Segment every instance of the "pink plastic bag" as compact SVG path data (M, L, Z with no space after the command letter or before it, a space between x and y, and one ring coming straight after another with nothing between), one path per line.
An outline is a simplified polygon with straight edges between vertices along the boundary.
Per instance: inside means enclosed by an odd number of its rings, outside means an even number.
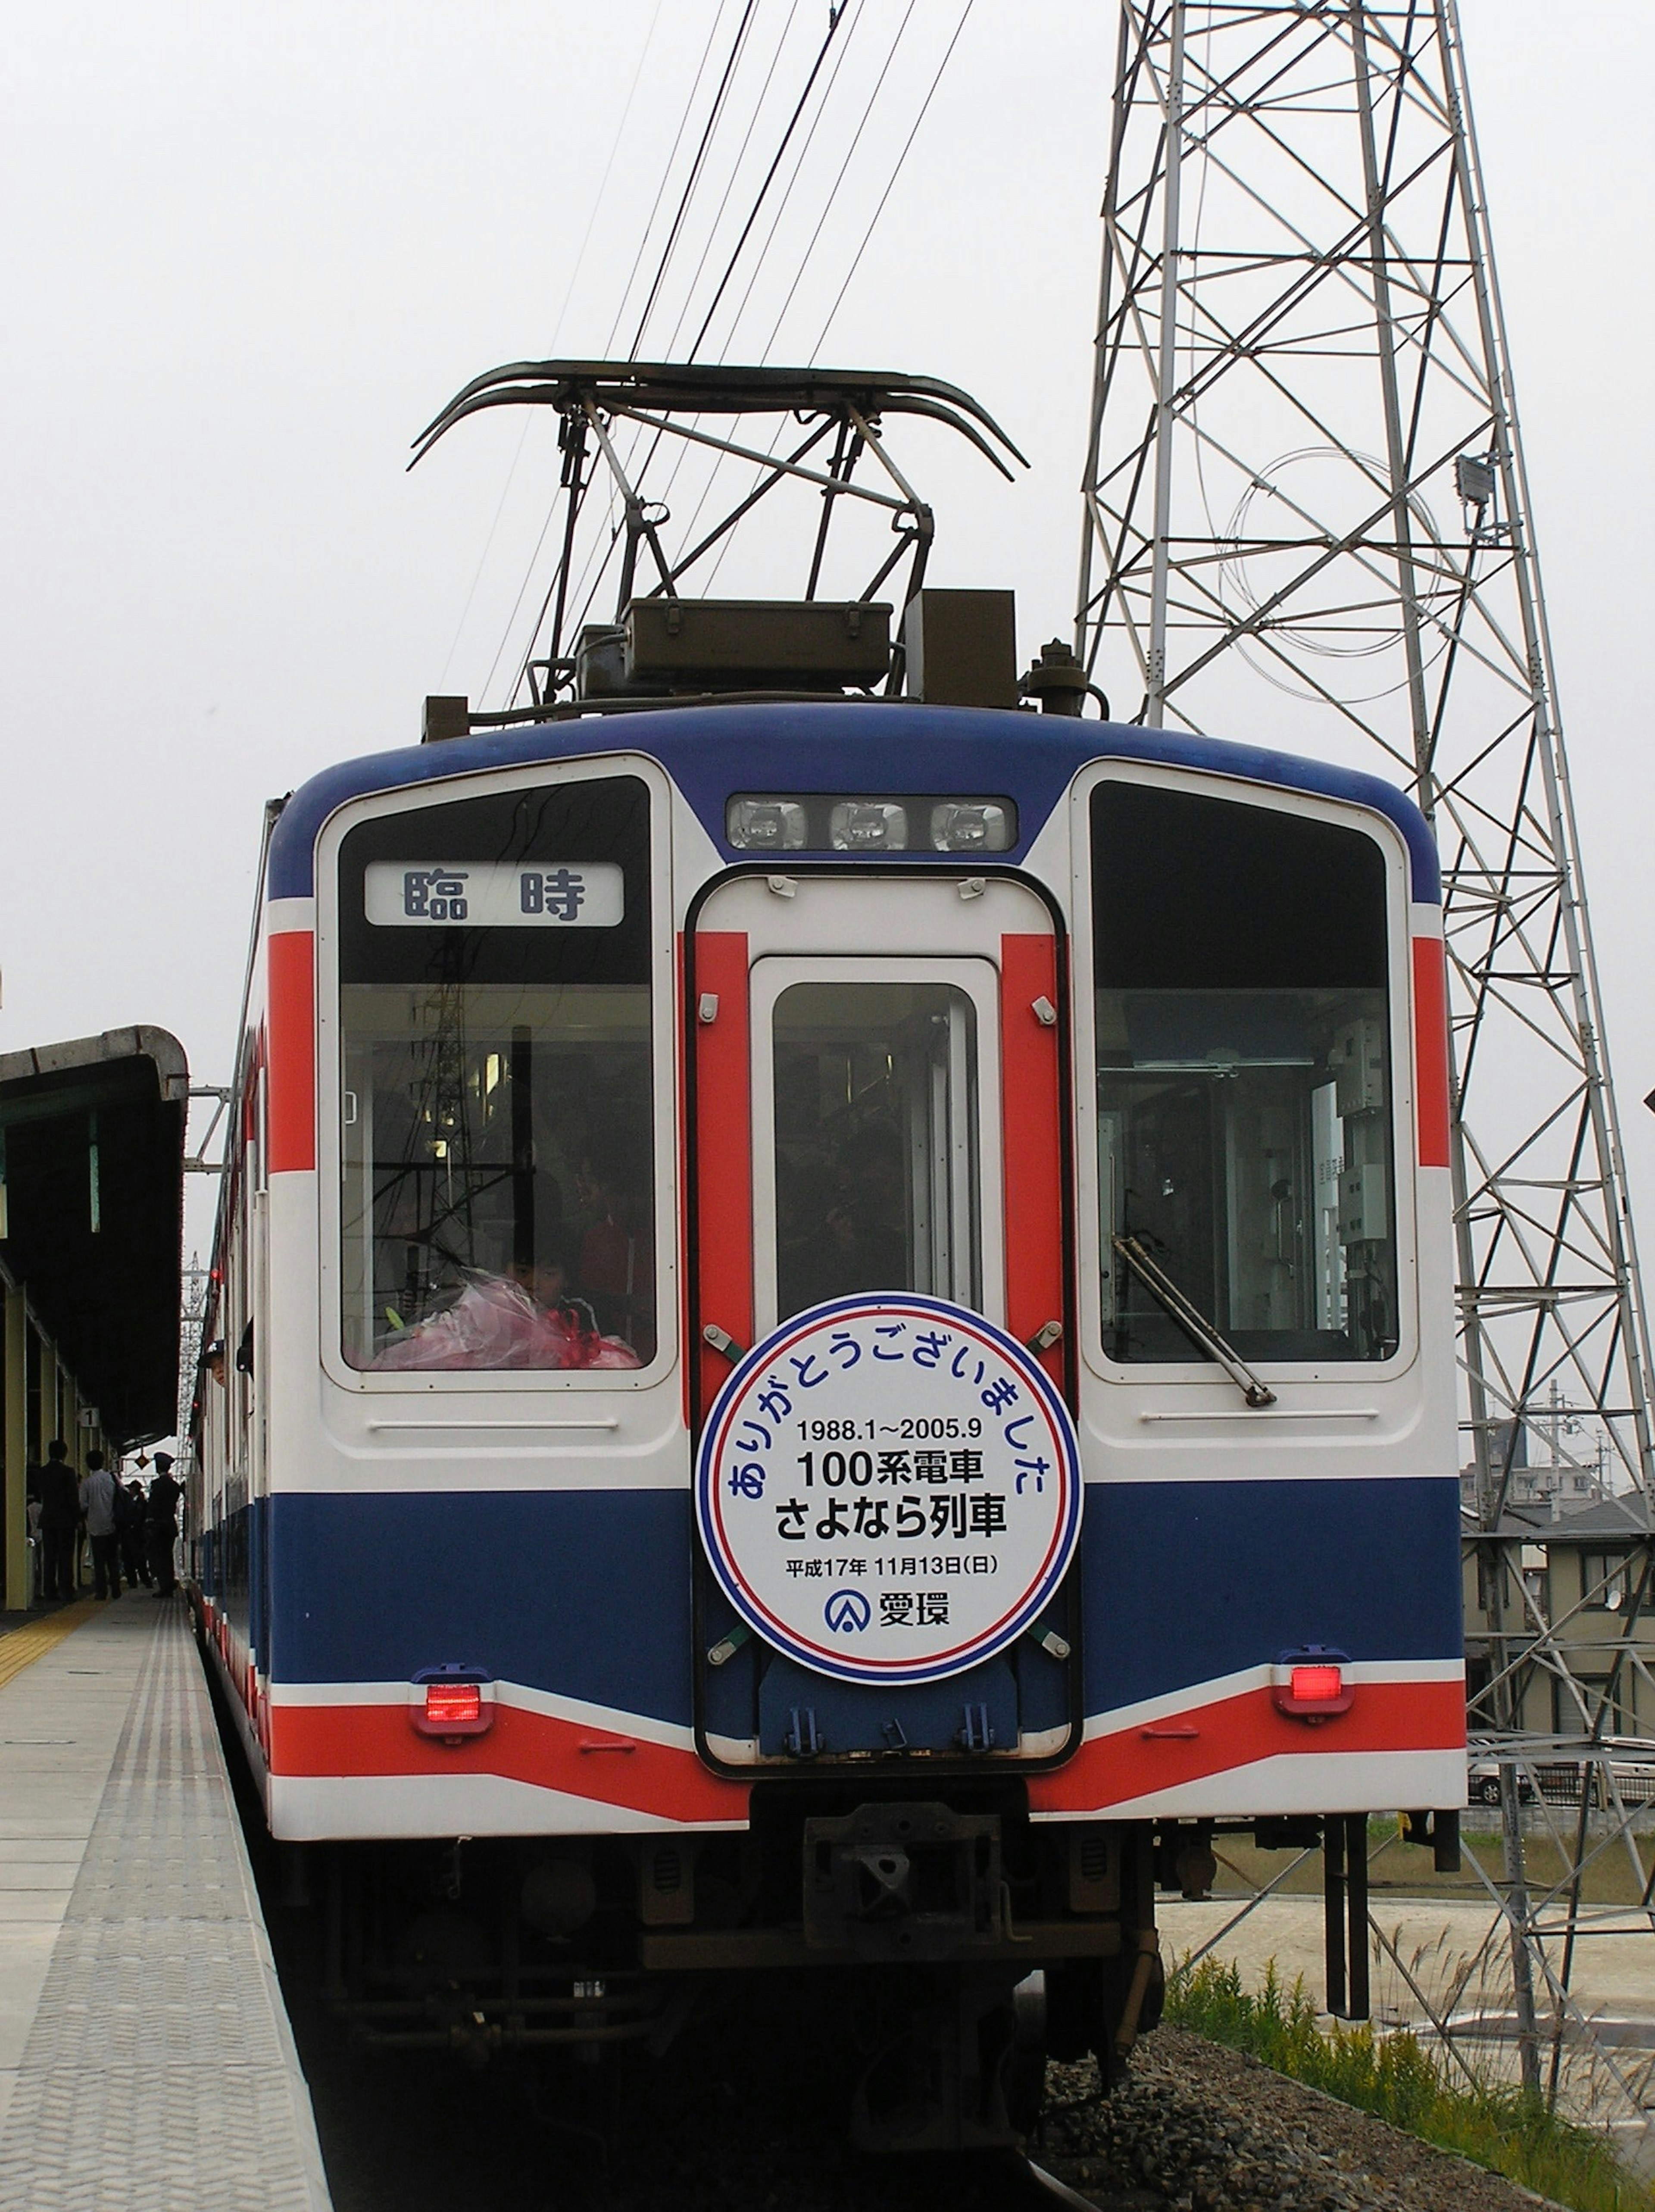
M372 1363L375 1371L404 1371L520 1369L548 1370L636 1369L641 1364L636 1352L618 1339L600 1336L583 1327L578 1315L569 1308L543 1309L520 1285L506 1276L472 1276L452 1305L423 1320L382 1346Z

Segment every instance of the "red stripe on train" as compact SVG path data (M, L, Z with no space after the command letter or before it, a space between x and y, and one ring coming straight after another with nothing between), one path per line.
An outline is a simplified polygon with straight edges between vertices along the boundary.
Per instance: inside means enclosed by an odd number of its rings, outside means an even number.
M1439 938L1415 937L1412 941L1415 1027L1417 1155L1420 1166L1446 1167L1450 1164L1450 1108L1448 1014L1445 944Z
M698 1008L686 1008L685 1019L697 1022L695 1051L697 1091L697 1158L691 1170L697 1176L700 1237L698 1296L701 1318L725 1330L744 1346L753 1340L753 1240L748 939L744 933L703 932L695 936L695 991L716 1001L713 1020L700 1024ZM723 1357L705 1345L691 1349L701 1358L702 1405L709 1407L730 1370Z
M710 1774L691 1752L502 1704L489 1734L450 1746L417 1735L403 1705L267 1706L271 1771L282 1777L346 1778L490 1773L580 1798L679 1821L742 1821L748 1814L748 1787ZM1092 1739L1062 1769L1029 1779L1030 1809L1044 1813L1104 1809L1282 1756L1462 1750L1465 1741L1463 1686L1452 1682L1360 1685L1351 1711L1313 1726L1280 1713L1265 1687Z
M1030 1810L1044 1812L1104 1808L1229 1772L1276 1756L1309 1757L1353 1753L1413 1753L1463 1749L1465 1742L1464 1685L1455 1682L1360 1684L1350 1711L1313 1725L1279 1712L1270 1689L1264 1686L1091 1739L1062 1769L1029 1779Z
M405 1705L270 1705L271 1771L278 1777L350 1778L489 1774L678 1821L745 1821L749 1789L709 1773L693 1753L501 1703L494 1707L494 1723L488 1733L451 1746L416 1734Z
M268 1165L272 1171L313 1170L316 1162L314 939L311 931L273 933L268 945L269 1026Z
M1065 1266L1062 1243L1062 1113L1058 1032L1055 1021L1043 1023L1033 1009L1043 1000L1050 1011L1060 999L1056 946L1050 934L1007 933L1001 939L1002 1099L1007 1330L1022 1342L1064 1313ZM1065 1380L1063 1352L1055 1345L1038 1357L1060 1391Z

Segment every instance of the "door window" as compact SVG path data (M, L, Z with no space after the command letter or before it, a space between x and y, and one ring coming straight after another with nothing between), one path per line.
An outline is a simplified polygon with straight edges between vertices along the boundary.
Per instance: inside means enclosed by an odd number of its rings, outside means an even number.
M778 1319L827 1299L868 1291L911 1289L977 1308L982 1303L977 1012L967 992L950 983L915 981L795 982L776 999L772 1023Z

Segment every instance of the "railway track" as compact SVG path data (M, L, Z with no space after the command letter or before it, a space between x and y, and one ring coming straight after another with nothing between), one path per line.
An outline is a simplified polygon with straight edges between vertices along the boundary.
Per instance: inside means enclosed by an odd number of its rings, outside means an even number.
M1031 2158L1024 2155L1017 2161L1021 2176L1037 2200L1049 2205L1054 2203L1067 2209L1067 2212L1104 2212L1093 2199L1082 2195Z

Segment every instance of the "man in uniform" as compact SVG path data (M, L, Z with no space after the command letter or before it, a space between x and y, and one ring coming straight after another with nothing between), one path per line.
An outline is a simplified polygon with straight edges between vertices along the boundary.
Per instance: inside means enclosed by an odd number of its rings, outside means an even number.
M182 1490L172 1475L173 1456L163 1452L155 1455L155 1473L149 1486L146 1525L151 1563L157 1583L157 1596L169 1597L177 1587L173 1558L177 1531L176 1513Z

